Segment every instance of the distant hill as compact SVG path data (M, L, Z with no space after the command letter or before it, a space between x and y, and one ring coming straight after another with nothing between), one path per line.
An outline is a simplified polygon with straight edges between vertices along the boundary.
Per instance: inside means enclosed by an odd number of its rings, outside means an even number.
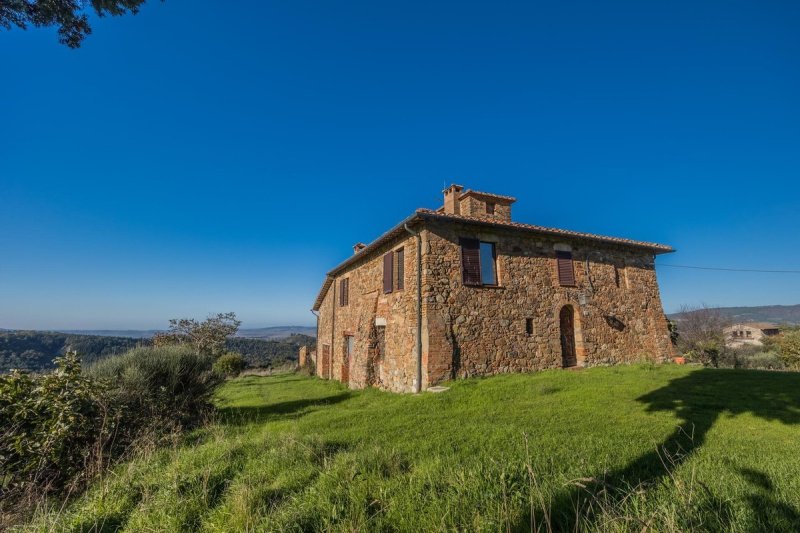
M275 327L270 327L247 329L240 329L237 335L239 337L265 339L280 339L289 337L289 336L298 334L312 337L316 337L316 328L312 326L277 326Z
M770 322L778 324L795 325L800 324L800 304L796 305L782 305L762 306L740 307L724 307L716 308L722 315L735 322ZM674 320L682 318L682 313L669 314L669 318Z
M82 335L71 333L32 331L0 331L0 373L6 372L13 368L36 372L53 368L52 360L70 350L78 351L85 363L90 363L106 356L121 353L140 344L148 345L150 341L146 338L136 337L97 335ZM287 333L285 337L272 339L237 337L229 339L226 344L228 350L240 352L250 367L273 367L296 361L300 347L304 345L315 346L315 339L309 335Z
M271 327L244 329L239 330L237 337L271 340L283 339L295 334L300 334L312 337L316 336L316 328L312 326L275 326ZM125 337L141 339L148 339L161 330L59 330L56 332L60 333L109 337Z
M55 333L63 333L77 335L82 335L106 337L123 337L141 339L147 339L152 338L154 334L161 330L56 330Z

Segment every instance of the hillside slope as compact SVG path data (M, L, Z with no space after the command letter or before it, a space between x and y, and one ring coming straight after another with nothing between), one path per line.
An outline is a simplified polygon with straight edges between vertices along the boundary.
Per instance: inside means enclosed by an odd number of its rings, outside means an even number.
M800 304L796 305L783 305L763 306L741 307L723 307L715 308L724 316L735 322L771 322L779 324L796 325L800 324ZM668 315L672 320L681 318L681 312Z
M794 531L800 526L800 455L789 453L800 439L800 374L648 365L589 369L578 372L554 371L458 381L441 394L401 395L374 390L352 391L338 383L293 375L241 378L230 382L219 392L220 422L192 436L185 446L167 449L123 465L73 504L34 525L38 530L122 529L128 531L180 530L188 524L201 531L482 531L575 530L576 515L580 531Z
M0 331L0 373L8 371L13 368L37 372L53 368L53 359L64 354L68 350L78 351L84 363L90 363L100 358L125 351L140 344L149 345L149 339L92 335L80 335L50 332L32 331ZM292 334L277 340L270 340L234 337L225 342L227 349L241 353L250 367L275 367L296 362L300 346L315 345L315 338L304 335Z

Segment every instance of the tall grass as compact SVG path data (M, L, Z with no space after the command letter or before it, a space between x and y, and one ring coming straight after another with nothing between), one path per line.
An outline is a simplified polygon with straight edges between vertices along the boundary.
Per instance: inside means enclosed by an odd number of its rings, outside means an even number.
M397 395L374 390L350 391L340 384L294 375L240 378L227 383L218 393L219 420L193 432L179 446L155 450L119 466L66 509L44 508L30 530L87 530L325 531L796 531L800 525L800 457L790 452L800 439L800 376L786 373L635 366L506 376L456 381L445 394Z

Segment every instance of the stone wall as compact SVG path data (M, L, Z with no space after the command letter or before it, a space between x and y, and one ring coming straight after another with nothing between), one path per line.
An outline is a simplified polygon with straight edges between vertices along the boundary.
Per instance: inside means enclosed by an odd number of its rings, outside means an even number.
M662 309L651 251L587 241L528 234L501 228L485 228L459 223L429 223L423 254L425 265L424 288L426 386L451 378L562 367L559 313L564 305L573 306L576 325L576 347L579 363L586 366L630 361L638 358L659 359L673 354L666 319ZM462 284L460 237L469 237L496 243L498 287L469 287ZM555 260L555 247L572 249L577 287L561 287L558 281ZM587 257L594 290L590 292L584 262ZM526 332L526 319L532 320L533 333Z
M406 234L375 250L368 252L363 261L358 261L337 275L320 308L318 350L318 360L322 361L325 344L331 347L331 360L330 373L326 374L322 364L317 364L317 375L347 382L352 389L373 386L400 392L412 391L416 375L415 356L416 344L416 239ZM404 251L404 288L385 295L383 289L383 257L385 253L397 250L402 247ZM339 306L340 280L344 278L349 278L349 301L347 306ZM346 359L347 338L350 334L354 338L348 365L342 366ZM397 268L396 262L394 268L396 278Z

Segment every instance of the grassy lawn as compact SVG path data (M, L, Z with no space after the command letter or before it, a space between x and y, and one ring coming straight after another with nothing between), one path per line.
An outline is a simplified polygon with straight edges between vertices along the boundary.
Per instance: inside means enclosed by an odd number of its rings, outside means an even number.
M625 366L577 371L556 371L456 381L447 392L400 395L373 390L351 391L337 383L293 375L241 378L227 383L219 393L220 421L190 436L189 443L123 464L68 507L39 517L37 529L161 531L195 530L338 531L480 531L575 530L626 531L714 530L719 531L792 531L800 528L800 374L664 366Z

